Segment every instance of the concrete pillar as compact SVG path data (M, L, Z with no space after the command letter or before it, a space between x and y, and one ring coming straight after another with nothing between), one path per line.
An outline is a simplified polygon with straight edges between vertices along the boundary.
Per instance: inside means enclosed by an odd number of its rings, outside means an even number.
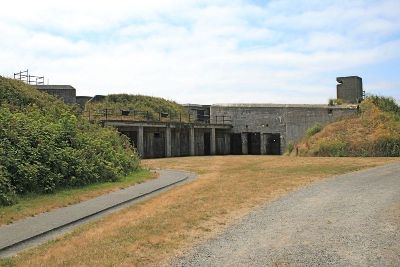
M216 153L216 130L215 128L211 128L210 143L210 153L211 155L215 155Z
M249 134L245 133L241 133L242 149L242 153L243 155L247 155L248 153L248 144L247 135Z
M285 153L286 147L286 140L284 136L284 135L281 134L280 137L280 146L281 144L280 149L281 155Z
M166 132L165 145L166 157L171 157L172 155L172 143L171 132L171 128L167 126L166 128Z
M193 156L195 155L195 131L194 127L191 127L190 130L189 138L190 148L190 155Z
M260 149L262 155L266 155L267 151L267 134L263 133L261 133L261 143L260 141L261 145L260 143L261 147L261 151Z
M139 126L138 129L138 134L137 143L138 141L137 148L138 152L141 157L145 156L144 155L144 128L143 126Z

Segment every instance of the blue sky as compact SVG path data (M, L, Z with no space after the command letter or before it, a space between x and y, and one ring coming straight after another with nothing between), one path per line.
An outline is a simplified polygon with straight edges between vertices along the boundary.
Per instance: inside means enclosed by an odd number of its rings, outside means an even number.
M169 0L147 1L59 1L39 0L4 2L0 11L0 74L7 77L22 69L29 69L32 74L43 75L53 84L72 84L80 95L119 93L143 94L163 97L183 103L225 103L229 102L284 103L325 103L336 94L336 76L361 75L367 93L387 95L400 99L400 0L367 1L293 0L271 1L251 0L209 1Z

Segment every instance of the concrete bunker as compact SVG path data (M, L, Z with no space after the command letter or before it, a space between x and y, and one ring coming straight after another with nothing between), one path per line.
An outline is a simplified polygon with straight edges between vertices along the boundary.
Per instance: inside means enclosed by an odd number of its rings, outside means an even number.
M279 155L283 153L288 145L295 143L302 138L308 129L316 123L325 124L357 113L357 103L363 98L362 81L360 77L337 77L339 83L337 93L338 97L355 104L339 106L330 105L286 104L232 104L198 105L190 104L186 106L191 118L190 123L167 121L111 121L106 119L104 124L116 127L121 132L128 136L143 158L169 157L203 155L224 155L228 154L239 155Z
M199 123L161 122L145 122L123 121L104 121L104 125L116 127L122 134L126 135L137 149L142 158L151 158L188 156L203 155L225 155L230 153L230 148L229 146L231 125L218 125Z

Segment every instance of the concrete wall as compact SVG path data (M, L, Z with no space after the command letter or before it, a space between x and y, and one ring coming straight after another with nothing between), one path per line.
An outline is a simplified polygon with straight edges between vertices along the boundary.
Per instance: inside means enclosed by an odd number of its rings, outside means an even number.
M260 133L262 146L261 151L263 155L265 152L265 141L267 137L265 134L280 134L281 140L281 153L283 153L288 143L297 141L303 137L308 129L316 123L325 124L356 113L358 111L354 108L345 108L320 105L250 105L252 104L244 105L237 104L235 105L211 105L211 124L216 116L227 116L231 118L232 122L232 133ZM247 155L247 135L244 135L242 139L243 146L242 153Z
M86 103L91 99L93 98L89 96L76 96L76 102L80 107L83 111L84 110Z
M148 158L157 158L166 157L166 133L165 128L159 128L155 127L153 128L148 127L144 128L144 153L143 157Z
M210 105L189 104L188 104L184 104L183 106L185 107L187 111L190 115L190 120L193 122L209 122L210 112Z
M226 155L230 154L230 132L218 130L216 132L216 154L219 155Z
M195 129L195 143L194 141L195 147L195 154L198 155L204 155L209 154L211 153L206 153L205 148L206 147L205 140L204 135L205 137L205 133L211 133L209 129Z
M172 151L172 155L173 157L182 156L189 156L190 154L189 130L188 128L173 128L175 129L171 129L172 137L172 143L171 147Z
M36 85L36 87L40 90L57 97L63 100L65 103L70 104L75 104L76 102L76 89L73 87L69 85Z

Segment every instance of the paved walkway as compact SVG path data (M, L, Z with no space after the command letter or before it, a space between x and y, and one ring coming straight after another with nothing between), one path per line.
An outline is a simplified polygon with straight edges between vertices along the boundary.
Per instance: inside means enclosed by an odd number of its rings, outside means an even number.
M194 178L195 174L188 172L169 170L159 170L159 178L150 180L118 191L113 192L73 205L37 215L37 216L20 220L12 224L0 227L0 256L10 256L23 249L37 245L55 237L81 224L98 218L128 205L145 199L170 188L175 185Z
M177 266L322 266L400 266L400 164L397 163L343 175L321 181L289 194L256 210L218 236L194 248L188 255L175 259L171 264Z

